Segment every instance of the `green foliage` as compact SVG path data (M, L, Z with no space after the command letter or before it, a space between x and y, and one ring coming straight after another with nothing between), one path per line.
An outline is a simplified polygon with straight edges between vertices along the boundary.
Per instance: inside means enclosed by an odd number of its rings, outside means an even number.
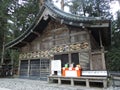
M110 7L109 5L110 1L108 0L70 0L68 1L66 0L65 5L66 7L67 5L70 9L70 12L73 14L75 14L83 16L89 16L87 17L92 16L96 16L94 17L102 16L111 18L110 11L109 13Z
M20 3L19 1L21 0L0 0L0 58L2 57L1 53L3 52L3 46L4 46L3 42L9 43L8 42L14 39L20 35L30 26L37 14L39 9L39 5L38 1L40 0L26 0ZM18 53L17 51L7 50L4 53L4 58L9 58L14 61L13 65L17 66L18 62Z
M120 71L120 47L118 48L113 48L106 54L107 60L106 59L107 65L107 67L109 71Z
M112 26L112 44L110 48L108 53L106 54L107 60L107 67L111 72L111 70L114 71L120 71L120 13L118 10L117 15L117 19L113 21Z
M14 36L15 39L17 37L26 30L31 24L34 20L34 18L35 18L37 14L39 9L38 0L27 0L24 2L20 4L18 1L20 0L17 1L15 0L12 2L14 3L10 5L10 9L9 13L11 14L11 18L10 16L9 20L14 23L9 23L10 29L14 32L12 32Z
M18 68L19 60L18 61L19 56L19 52L16 50L10 50L10 55L12 63L14 68Z
M5 41L6 35L8 31L7 28L8 30L7 23L7 19L9 16L7 12L8 12L8 7L11 2L8 0L1 0L0 3L0 61L2 59L3 55L2 56L4 43Z

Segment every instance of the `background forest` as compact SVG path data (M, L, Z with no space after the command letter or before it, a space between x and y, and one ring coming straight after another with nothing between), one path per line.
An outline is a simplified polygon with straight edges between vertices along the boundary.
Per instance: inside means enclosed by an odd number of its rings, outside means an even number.
M5 44L16 38L20 35L26 30L27 30L30 25L31 25L38 13L40 8L40 0L0 0L0 62L1 60L0 65L2 65L6 59L10 59L11 62L9 63L13 64L13 65L15 69L18 65L18 56L19 52L17 50L5 49ZM108 47L108 51L106 54L106 59L107 69L111 71L120 71L120 11L119 9L116 13L116 17L112 14L111 9L111 2L116 1L120 6L120 1L114 0L51 0L54 4L60 1L62 5L61 5L62 10L68 9L70 13L82 16L91 17L104 17L111 20L112 21L111 24L111 45L112 46Z

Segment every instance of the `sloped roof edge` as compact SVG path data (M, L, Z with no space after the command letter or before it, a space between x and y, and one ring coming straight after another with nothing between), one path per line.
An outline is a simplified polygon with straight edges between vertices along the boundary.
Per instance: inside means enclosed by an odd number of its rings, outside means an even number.
M81 21L79 22L92 21L96 21L99 20L97 21L101 20L99 21L103 20L102 21L106 20L110 20L104 17L88 17L77 15L72 14L65 12L62 10L61 10L58 8L52 3L48 0L47 1L46 3L45 1L45 6L50 10L56 14L57 14L58 17L62 19L62 18L68 20L75 21L75 22L79 21L77 22Z
M32 32L39 22L39 18L40 18L45 8L44 5L40 10L35 19L28 29L24 31L26 32L23 33L18 37L5 45L5 48L10 48L19 43L20 42Z
M32 30L33 32L36 26L37 26L41 19L40 19L42 15L46 8L51 12L53 12L49 15L54 18L54 16L56 20L57 19L62 20L60 21L66 24L70 25L72 24L74 26L81 26L81 24L87 22L102 21L107 21L105 20L109 21L109 20L102 17L82 17L80 16L67 13L59 9L55 6L48 0L47 0L41 8L39 12L34 21L26 31L25 29L25 32L18 37L12 41L6 44L5 47L5 48L9 48L13 47L19 43L21 42L32 33Z

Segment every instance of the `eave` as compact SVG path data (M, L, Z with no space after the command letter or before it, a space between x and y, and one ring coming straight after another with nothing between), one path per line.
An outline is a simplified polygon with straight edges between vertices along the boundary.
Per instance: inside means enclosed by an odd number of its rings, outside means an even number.
M14 49L25 46L27 43L32 42L37 36L38 38L38 34L39 34L43 31L47 24L49 20L49 19L45 21L44 21L42 17L41 18L43 11L44 13L45 7L43 6L40 10L37 16L36 15L36 19L34 21L26 31L25 29L25 32L18 37L12 41L6 44L5 47L6 48L13 48Z
M36 38L40 36L41 32L45 29L51 18L56 20L57 21L61 22L61 24L63 23L67 25L78 27L83 27L83 26L87 28L90 28L92 30L94 28L105 28L110 30L107 30L107 34L109 34L109 37L107 38L110 38L110 32L111 34L110 27L110 20L108 20L102 17L82 17L71 14L64 12L56 7L48 0L49 1L46 1L44 5L41 8L35 20L30 27L26 30L25 31L24 33L14 40L10 42L5 45L6 48L16 48L14 49L22 47L31 42ZM46 15L49 17L45 20L44 21L44 16Z

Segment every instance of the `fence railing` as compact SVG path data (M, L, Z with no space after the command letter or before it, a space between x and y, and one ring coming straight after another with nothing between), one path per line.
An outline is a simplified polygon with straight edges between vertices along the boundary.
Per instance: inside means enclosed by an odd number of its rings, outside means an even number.
M108 73L112 81L112 86L115 87L120 87L120 71L116 72L114 71L112 71Z

